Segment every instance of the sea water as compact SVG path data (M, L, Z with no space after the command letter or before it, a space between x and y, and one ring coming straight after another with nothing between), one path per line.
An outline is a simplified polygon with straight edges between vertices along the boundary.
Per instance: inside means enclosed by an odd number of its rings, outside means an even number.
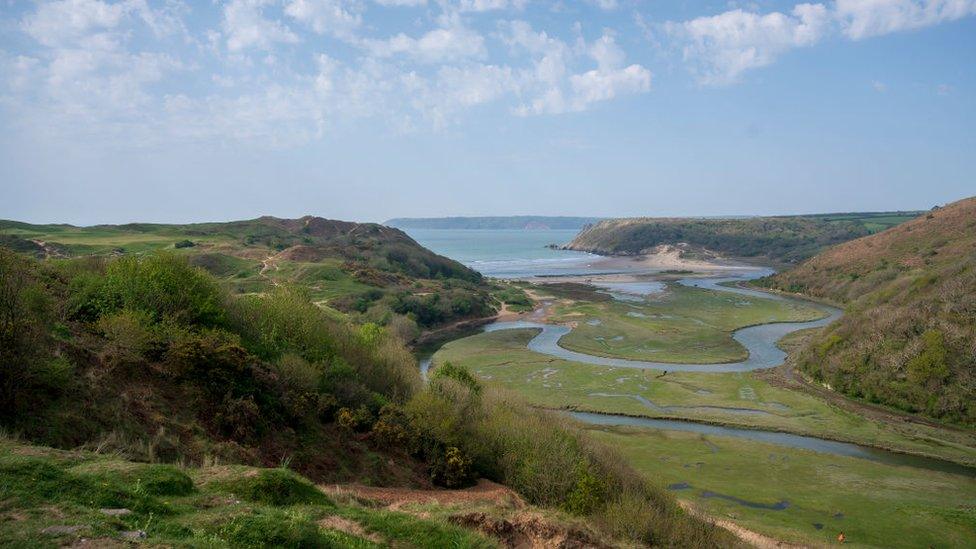
M406 233L423 246L439 254L458 261L488 277L503 278L523 278L537 276L577 275L592 273L592 264L600 257L590 253L553 249L549 245L562 245L571 241L579 231L573 230L523 230L519 229L505 230L481 229L464 230L456 229L405 229Z

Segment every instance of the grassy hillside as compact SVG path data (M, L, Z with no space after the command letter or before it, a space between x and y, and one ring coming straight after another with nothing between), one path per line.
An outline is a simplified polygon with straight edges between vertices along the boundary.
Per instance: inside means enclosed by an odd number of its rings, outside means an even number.
M976 230L976 198L969 198L926 213L911 221L879 233L830 248L795 268L763 281L771 287L847 304L847 316L823 331L798 355L799 367L839 391L874 402L882 403L939 419L972 425L976 423Z
M330 513L368 523L401 520L334 506L302 485L296 498L261 494L296 483L273 475L262 488L249 485L266 473L245 474L239 483L208 488L178 472L121 464L135 479L84 467L84 459L33 459L48 453L34 445L120 454L143 463L232 464L271 467L286 465L317 482L454 488L468 486L481 476L514 488L527 503L577 517L611 538L656 545L726 546L733 542L727 533L684 513L671 498L564 420L485 389L463 369L446 366L435 369L427 386L421 385L417 364L393 329L336 318L315 305L302 289L283 285L263 294L235 295L183 256L167 251L117 257L38 261L0 247L0 431L17 435L25 447L0 453L0 541L23 545L64 535L72 540L89 534L117 538L139 528L164 544L254 546L362 546L324 530L316 522ZM443 526L419 526L408 546L468 545L479 539ZM229 507L221 491L262 506ZM104 518L100 508L127 507L133 515ZM41 534L46 525L83 527ZM305 504L312 506L282 510L266 508ZM165 486L149 486L158 472Z
M497 545L487 537L452 524L444 517L419 518L406 513L379 509L355 500L328 496L306 480L285 469L258 469L244 466L224 465L190 467L132 462L112 455L80 451L62 451L4 440L0 444L0 472L5 480L0 488L5 519L0 527L0 544L10 547L56 547L76 544L91 547L125 547L127 541L141 540L148 545L171 547L328 547L375 548L392 545L431 548L450 546L491 548Z
M39 257L103 256L146 253L157 250L172 250L213 274L236 293L261 293L283 283L302 285L317 303L384 325L396 321L408 331L430 328L453 321L491 315L494 308L480 274L452 260L428 251L400 230L375 224L359 224L307 216L299 219L261 218L235 222L179 225L147 224L108 225L77 227L66 225L34 225L12 221L0 221L0 245Z
M854 239L913 218L917 212L892 212L886 213L830 214L803 216L720 219L670 218L639 218L606 220L584 229L566 248L605 255L635 255L645 253L661 245L680 246L686 253L697 254L763 258L778 262L797 262L811 256L829 246Z
M432 218L396 218L388 220L384 224L389 226L407 229L521 229L538 230L581 229L587 225L597 222L600 218L583 217L547 216L496 216L492 217L454 217Z

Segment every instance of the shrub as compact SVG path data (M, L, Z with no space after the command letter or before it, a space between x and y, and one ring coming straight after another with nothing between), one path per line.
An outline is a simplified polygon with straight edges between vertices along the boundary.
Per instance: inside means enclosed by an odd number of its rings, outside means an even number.
M371 431L374 438L380 443L389 447L403 449L409 453L415 453L420 451L419 440L419 435L415 427L411 424L410 419L400 406L386 405L380 412L379 417L372 427Z
M265 296L245 296L235 299L230 305L230 323L236 333L240 334L245 345L249 350L265 360L275 360L286 354L294 354L310 362L320 362L329 360L336 355L336 342L343 334L337 324L326 316L324 312L310 301L306 293L297 288L287 287L278 287Z
M431 380L444 379L451 379L466 387L475 394L480 394L481 390L481 385L470 373L465 367L448 362L435 368L431 374Z
M228 484L227 488L239 497L248 501L275 506L285 506L305 504L326 505L332 505L331 500L317 488L309 482L288 469L264 469L252 476L245 476Z
M371 427L374 422L374 416L367 407L363 405L354 410L346 407L340 409L337 414L337 423L341 426L347 429L361 432L366 430Z
M103 284L100 288L102 306L114 304L121 308L144 312L157 321L166 319L182 324L213 326L220 324L224 318L224 295L213 278L204 271L191 266L185 258L163 253L159 253L139 258L129 256L118 259L108 264Z
M35 261L24 258L4 248L0 248L0 422L5 424L34 415L42 406L65 390L71 378L72 365L67 359L55 356L52 332L56 315L55 305L49 296L40 267Z
M925 386L930 380L941 381L948 377L950 372L946 362L948 356L943 335L939 330L929 329L922 334L922 351L916 356L907 362L908 375L911 380Z
M260 411L252 395L234 398L228 391L222 403L214 415L213 423L222 434L236 441L247 442L252 440L257 434L261 419Z
M105 350L109 359L116 362L134 362L140 360L148 349L152 339L152 335L149 314L139 311L124 310L106 315L98 319L96 327L104 336L106 340Z
M438 485L450 488L458 488L473 485L478 473L472 468L472 459L458 448L454 446L446 447L442 452L435 453L430 464L430 475L433 482Z
M273 371L278 375L281 382L287 389L298 392L307 393L316 392L319 388L322 375L319 368L297 355L286 354L271 365Z

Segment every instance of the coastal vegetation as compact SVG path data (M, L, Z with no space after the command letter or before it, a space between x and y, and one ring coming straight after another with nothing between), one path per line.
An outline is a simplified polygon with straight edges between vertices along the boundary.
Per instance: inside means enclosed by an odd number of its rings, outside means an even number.
M11 221L0 221L0 245L41 258L135 255L170 249L220 279L221 284L237 294L262 293L284 283L303 287L313 301L337 312L356 317L356 321L383 324L410 322L422 331L465 319L485 317L494 314L492 291L479 274L457 262L428 251L400 230L375 224L343 222L308 216L298 219L261 218L243 221L181 225L137 224L78 227L67 225L35 225Z
M677 247L684 256L706 258L715 256L762 259L779 263L795 263L807 258L832 245L858 238L911 219L918 212L885 212L881 213L833 214L798 216L730 218L634 218L605 220L584 229L565 248L605 255L636 255L649 253L660 247Z
M976 426L976 229L976 198L968 198L934 210L883 232L834 247L792 269L761 281L764 285L783 291L801 293L847 305L845 316L808 341L796 357L796 364L817 381L853 397L950 422Z
M328 514L337 514L388 540L407 538L414 546L479 545L478 537L449 526L342 506L286 472L244 472L241 479L226 478L213 487L254 504L227 510L195 479L215 463L267 467L286 465L314 482L459 488L483 476L511 487L529 504L583 520L608 538L643 544L706 546L735 544L730 534L683 511L666 492L650 484L611 451L559 418L521 404L518 398L485 388L460 365L435 369L428 386L422 386L414 359L395 332L373 323L354 324L315 305L304 288L280 284L260 294L237 295L178 251L40 261L0 248L0 427L18 438L0 457L13 480L0 487L3 511L34 518L2 534L13 543L94 535L117 538L137 529L165 543L193 545L205 537L220 545L358 546L362 542L318 525ZM179 463L192 466L193 474L156 468L131 480L103 480L107 474L82 473L74 467L96 457L82 453L57 462L58 451L39 450L37 445L120 455L141 463ZM43 532L54 516L71 518L70 528ZM99 510L118 507L133 512L120 519ZM50 490L27 487L39 477L50 483ZM164 476L151 490L144 485L158 474ZM66 507L62 512L43 514L51 505ZM111 467L138 468L126 461Z

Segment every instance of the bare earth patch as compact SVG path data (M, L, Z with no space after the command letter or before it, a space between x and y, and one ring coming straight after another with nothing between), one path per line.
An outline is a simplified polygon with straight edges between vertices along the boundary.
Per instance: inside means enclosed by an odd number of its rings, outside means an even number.
M380 544L384 543L384 539L375 534L367 533L363 527L358 523L352 520L337 516L329 516L319 521L318 524L321 528L336 530L355 536L367 539L375 543Z
M476 486L459 490L437 489L420 489L385 487L372 487L357 485L334 485L321 487L326 493L348 495L382 503L393 510L409 504L459 505L477 503L488 503L511 508L522 508L526 505L519 495L507 487L481 478Z
M529 513L520 513L512 517L504 518L494 517L482 511L455 515L450 517L451 522L463 527L477 530L500 541L506 547L532 549L558 549L593 548L610 547L589 533L581 529L553 523L540 515Z

